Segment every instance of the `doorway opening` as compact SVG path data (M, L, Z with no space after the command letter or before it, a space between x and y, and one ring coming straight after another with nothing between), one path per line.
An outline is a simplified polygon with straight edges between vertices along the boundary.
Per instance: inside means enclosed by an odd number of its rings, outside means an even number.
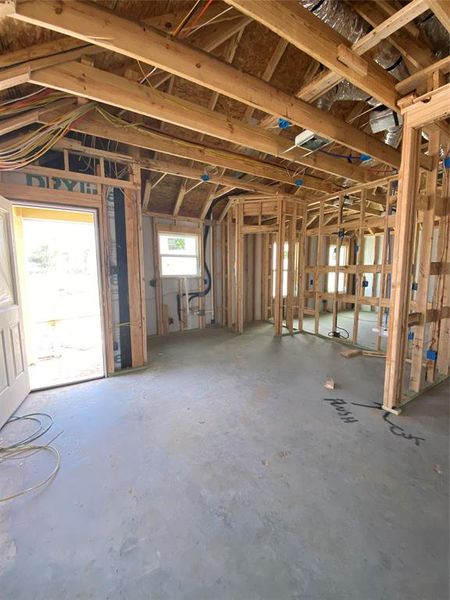
M21 291L25 338L31 390L47 388L103 377L105 373L97 234L96 211L16 205L14 209L14 223L18 268Z

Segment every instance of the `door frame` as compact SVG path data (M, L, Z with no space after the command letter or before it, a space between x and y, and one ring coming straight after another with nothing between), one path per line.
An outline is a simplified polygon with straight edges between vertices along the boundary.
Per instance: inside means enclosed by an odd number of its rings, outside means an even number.
M104 283L108 278L103 276L102 262L101 227L98 207L76 206L67 203L26 201L16 200L10 201L14 213L14 207L31 207L69 212L85 212L93 215L96 253L98 293L98 297L100 310L102 353L103 372L102 376L65 382L60 384L35 388L31 391L37 391L81 383L107 377L110 373L108 371L108 347L106 333L106 313L104 300L106 295L104 288Z
M101 336L102 350L103 375L96 377L90 377L86 379L79 379L58 384L39 388L35 388L31 391L36 392L42 390L76 384L103 378L108 376L107 350L106 329L105 330L106 320L103 298L105 297L103 286L101 251L100 236L100 221L98 213L98 209L94 208L71 206L64 204L41 202L31 202L16 200L11 202L12 209L14 215L14 208L22 206L26 207L45 208L52 210L59 210L67 212L85 212L93 215L97 270L98 300L100 311Z

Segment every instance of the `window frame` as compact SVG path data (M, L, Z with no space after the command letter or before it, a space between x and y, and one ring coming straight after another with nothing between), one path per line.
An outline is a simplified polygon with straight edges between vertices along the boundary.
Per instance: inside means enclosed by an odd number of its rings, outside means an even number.
M159 259L159 273L161 279L197 279L201 277L201 234L197 231L189 231L182 229L178 230L162 228L158 228L157 233L157 244ZM160 236L180 237L191 237L195 239L196 247L196 254L178 254L173 252L169 254L161 252L161 245ZM197 274L193 275L174 274L168 275L163 275L163 257L169 257L196 258Z

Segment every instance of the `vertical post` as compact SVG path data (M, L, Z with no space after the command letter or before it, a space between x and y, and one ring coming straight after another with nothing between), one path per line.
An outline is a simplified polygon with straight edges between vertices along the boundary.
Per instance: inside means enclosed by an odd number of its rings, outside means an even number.
M203 294L205 287L205 271L206 249L204 246L204 230L203 226L199 226L198 237L200 245L200 250L199 254L200 260L200 268L199 289ZM198 303L199 313L198 324L200 329L205 328L205 295L198 296Z
M306 263L307 259L306 254L306 250L307 238L306 234L307 230L307 205L302 207L302 220L299 247L298 276L298 330L303 332L306 284Z
M267 321L269 316L268 313L268 304L270 296L269 285L269 271L270 267L269 262L269 240L270 234L264 233L262 235L262 263L261 268L262 268L261 291L261 316L262 320Z
M146 329L143 260L142 229L140 217L141 212L140 203L140 197L137 192L125 189L124 194L126 230L128 286L129 309L132 367L142 366L146 364L147 358Z
M343 242L343 239L340 234L342 226L343 206L343 200L344 202L343 194L339 194L338 219L337 225L338 229L338 234L336 244L335 277L332 312L332 331L333 333L337 332L337 327L339 295L339 285L340 263L340 253Z
M357 243L358 245L356 262L356 275L355 298L354 319L352 337L352 343L357 345L358 335L360 310L361 306L360 299L362 295L363 288L362 285L364 273L363 274L364 258L364 245L365 241L364 230L364 224L366 204L367 194L366 190L361 190L360 206L359 225L357 237ZM375 272L373 276L375 277Z
M444 377L449 375L450 351L450 319L448 309L450 302L450 275L448 268L450 261L450 216L449 212L450 192L450 169L444 166L444 175L442 189L442 214L440 218L438 233L438 239L437 258L440 265L440 272L437 278L435 300L432 307L437 309L438 320L431 323L432 341L432 349L437 350L437 360L430 363L427 371L428 381L434 381L437 373ZM444 148L449 151L448 142Z
M114 342L110 278L109 247L108 213L107 192L108 188L101 184L101 208L99 212L99 235L100 255L102 286L103 314L105 343L106 365L107 374L113 374L115 370L113 340Z
M232 231L232 211L230 210L227 215L226 229L227 231L227 285L226 289L227 293L227 328L232 329L233 322L232 317L233 317L232 296L234 273L233 274L232 251L232 243L231 239Z
M431 261L433 236L435 216L435 207L437 184L437 173L438 169L440 136L439 131L435 130L430 133L429 144L429 154L433 160L432 170L426 173L426 205L423 211L422 231L418 261L418 275L416 301L416 312L421 313L420 322L414 329L410 378L410 391L419 392L422 386L423 372L422 368L424 356L425 340Z
M381 350L381 334L383 327L384 301L387 294L387 264L390 257L388 250L390 246L390 236L389 219L391 199L391 188L392 182L389 182L387 187L383 231L383 241L381 261L380 278L377 321L378 331L375 348L377 352Z
M165 329L162 316L162 300L163 302L161 285L160 266L160 259L159 244L157 222L155 217L153 217L153 252L154 266L155 288L155 300L156 310L157 332L158 335L165 335Z
M294 201L293 204L289 229L288 261L287 299L286 300L286 325L291 335L293 333L294 299L294 288L295 280L294 282L295 268L295 253L297 225L297 202Z
M276 269L274 313L274 336L281 336L282 332L283 292L282 286L283 278L283 264L284 246L285 230L284 203L284 199L278 199L277 220L276 247Z
M317 239L316 258L316 267L314 275L314 288L315 310L315 319L314 332L316 336L319 332L320 316L320 312L322 300L323 282L323 278L324 276L321 267L323 263L323 253L324 237L323 233L324 221L324 213L325 203L320 200L319 215L319 227Z
M221 301L220 322L223 327L226 323L226 316L227 312L226 297L227 273L226 269L227 261L227 252L226 229L226 224L222 223L218 225L221 232Z
M244 327L244 246L244 236L242 231L243 223L243 203L239 201L236 211L236 237L235 241L236 247L236 254L235 258L236 270L236 327L238 333L243 333Z
M395 230L394 250L392 272L392 289L390 303L389 331L387 348L383 407L387 410L395 410L401 403L407 328L409 307L411 272L411 258L414 227L416 199L419 182L419 166L420 130L409 126L407 113L404 118L404 124L399 184Z

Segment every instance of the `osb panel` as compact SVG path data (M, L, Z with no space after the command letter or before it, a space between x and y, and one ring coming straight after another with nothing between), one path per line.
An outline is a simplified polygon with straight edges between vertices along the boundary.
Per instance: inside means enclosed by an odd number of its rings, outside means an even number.
M203 184L203 185L189 193L184 199L181 208L180 212L180 216L195 217L200 217L203 208L207 198L208 194L211 189L211 185ZM192 184L194 183L192 180Z
M270 82L274 86L290 94L296 93L303 83L306 72L312 61L311 57L291 45L288 45Z
M272 55L277 45L279 39L278 36L263 26L256 22L251 22L245 29L241 39L233 61L234 66L245 72L261 77L267 65L268 61Z
M172 213L180 186L182 180L178 177L167 175L155 189L151 193L149 207L150 211L166 213ZM154 182L161 174L153 174L152 178Z

